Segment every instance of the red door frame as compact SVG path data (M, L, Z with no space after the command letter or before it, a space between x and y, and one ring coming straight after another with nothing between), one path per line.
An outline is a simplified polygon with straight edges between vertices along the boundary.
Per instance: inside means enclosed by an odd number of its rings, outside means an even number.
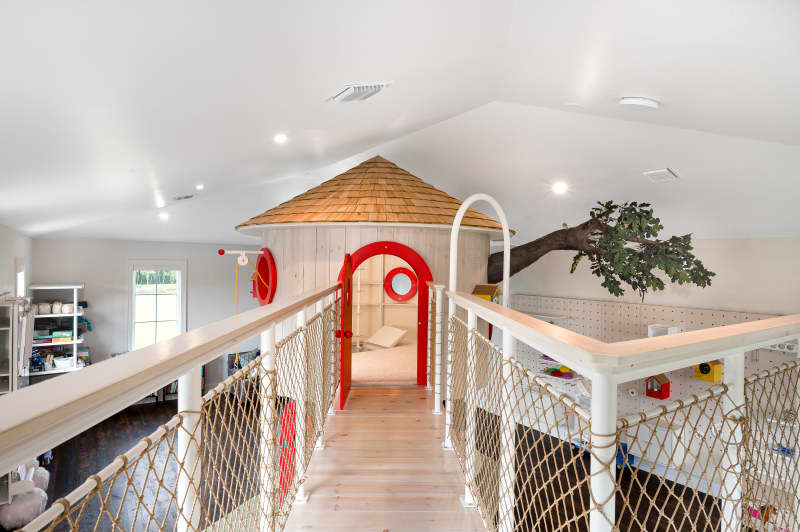
M346 254L339 278L341 289L341 321L338 333L341 341L340 346L340 382L337 408L342 411L348 398L351 386L352 362L352 275L354 270L350 253Z
M374 256L385 254L396 256L406 261L411 267L418 279L418 329L417 352L417 385L427 385L428 331L428 287L427 282L433 280L431 272L425 260L414 250L406 245L389 241L379 241L361 247L351 255L353 272L357 269L362 262ZM339 273L339 282L343 280L344 270Z

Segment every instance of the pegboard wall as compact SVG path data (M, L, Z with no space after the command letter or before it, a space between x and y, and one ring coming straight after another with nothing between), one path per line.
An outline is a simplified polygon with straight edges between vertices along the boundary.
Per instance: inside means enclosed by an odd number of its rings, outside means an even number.
M615 342L647 337L647 325L652 324L660 324L680 327L683 332L770 318L774 315L737 311L725 311L710 309L665 306L584 299L563 298L524 294L513 294L511 304L512 308L524 312L569 316L561 326L590 337L606 342Z

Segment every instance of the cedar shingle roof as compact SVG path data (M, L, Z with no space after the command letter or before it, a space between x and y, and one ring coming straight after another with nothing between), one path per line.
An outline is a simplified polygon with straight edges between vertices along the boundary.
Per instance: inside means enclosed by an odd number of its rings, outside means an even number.
M376 156L341 174L237 226L237 229L253 225L295 223L410 223L444 225L451 225L461 202L427 183L380 156ZM502 224L481 213L470 208L465 214L461 225L501 230Z

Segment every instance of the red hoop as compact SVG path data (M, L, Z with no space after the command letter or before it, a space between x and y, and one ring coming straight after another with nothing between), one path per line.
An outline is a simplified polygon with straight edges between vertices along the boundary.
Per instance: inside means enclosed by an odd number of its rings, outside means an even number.
M399 267L390 271L386 276L384 283L384 288L389 297L396 301L404 302L409 300L415 296L417 292L417 277L409 268ZM402 295L395 292L391 283L393 278L399 274L403 274L407 275L411 282L411 287L408 293Z
M253 296L257 298L260 305L263 306L272 302L275 294L277 282L277 270L273 256L267 248L262 248L262 252L258 256L256 264L256 269L258 273L254 279L254 292Z

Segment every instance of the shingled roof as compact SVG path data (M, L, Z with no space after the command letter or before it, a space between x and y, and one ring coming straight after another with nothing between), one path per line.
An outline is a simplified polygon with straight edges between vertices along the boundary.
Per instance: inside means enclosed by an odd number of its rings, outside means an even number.
M237 226L237 229L268 224L327 223L402 223L451 225L461 202L427 183L380 156L376 156L353 168ZM501 230L501 224L493 219L470 208L464 216L462 225L467 226Z

